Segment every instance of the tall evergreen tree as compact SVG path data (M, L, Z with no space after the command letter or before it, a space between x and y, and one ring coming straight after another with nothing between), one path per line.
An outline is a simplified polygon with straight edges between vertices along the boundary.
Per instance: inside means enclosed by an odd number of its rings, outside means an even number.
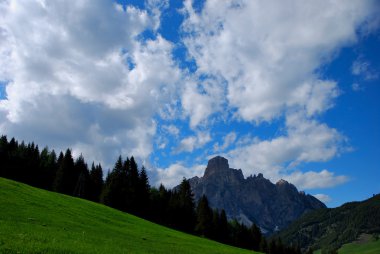
M139 171L138 187L137 194L138 214L144 217L148 217L148 212L150 205L150 189L149 180L146 171L144 167L143 166L140 172Z
M122 157L120 155L113 169L107 176L103 191L101 196L101 201L105 204L114 208L125 211L126 207L125 202L126 204L126 193L125 189L126 177L127 177L124 173Z
M40 159L40 165L39 165L41 172L40 183L40 187L46 189L51 190L52 188L52 183L53 183L57 168L57 159L55 151L53 149L50 153L49 150L46 146L41 152Z
M191 233L194 231L196 221L195 208L194 199L190 184L188 180L184 178L179 186L179 189L176 195L171 196L174 198L178 198L176 212L178 212L178 216L177 227L181 230Z
M259 251L260 249L260 245L262 237L261 231L260 230L257 226L257 225L253 223L250 229L250 233L252 241L252 249L256 251Z
M83 198L88 199L90 195L89 193L90 189L90 179L88 167L82 155L82 153L76 160L74 165L74 169L75 171L73 175L73 180L77 179L76 180L76 183L73 194L75 196Z
M57 192L60 192L65 194L72 195L77 181L75 172L74 167L74 161L70 149L67 149L62 159L59 158L58 161L60 162L59 165L54 182L53 186L53 190Z
M90 193L89 199L93 201L98 202L100 201L100 197L103 187L104 182L103 181L103 173L101 165L99 163L96 167L93 162L92 165L90 173Z
M125 200L126 204L125 211L126 211L133 214L138 215L139 211L138 189L139 187L139 176L138 167L136 162L133 156L131 158L126 160L124 164L125 164L125 168L127 176L126 181L125 188Z
M212 236L213 230L213 213L210 207L209 206L207 197L204 194L199 200L198 205L196 210L197 214L197 223L195 229L196 233L202 236L208 237L208 238Z

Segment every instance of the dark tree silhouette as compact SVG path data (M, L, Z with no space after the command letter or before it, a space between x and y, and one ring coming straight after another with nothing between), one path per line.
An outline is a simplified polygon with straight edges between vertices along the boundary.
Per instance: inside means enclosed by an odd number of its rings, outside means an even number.
M100 197L103 187L104 182L103 179L103 173L101 165L99 163L96 167L93 162L92 164L90 174L90 184L89 199L93 201L98 202L100 201Z
M54 182L53 186L53 190L57 192L60 192L65 194L72 195L77 181L77 174L75 173L74 164L73 158L70 149L67 149L64 156L63 157L61 161L59 157L58 164L59 162L58 168Z
M211 208L209 206L207 196L203 195L198 202L197 209L196 208L197 216L197 223L195 228L195 232L200 235L206 237L210 238L213 234L213 212Z

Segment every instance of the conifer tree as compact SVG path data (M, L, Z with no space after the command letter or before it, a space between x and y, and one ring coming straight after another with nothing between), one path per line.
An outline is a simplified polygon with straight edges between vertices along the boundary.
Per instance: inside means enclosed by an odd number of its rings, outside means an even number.
M117 160L113 169L107 176L101 199L102 203L117 209L125 211L126 207L125 202L126 197L125 196L125 180L126 176L125 176L123 168L123 162L121 156L119 156L118 160Z
M100 197L103 187L104 182L103 181L103 173L101 165L99 163L96 167L93 162L92 165L90 173L90 195L89 199L93 201L98 202L100 201Z
M89 198L90 184L90 179L88 167L82 155L82 153L77 159L75 162L74 169L73 180L77 178L76 183L73 194L75 196L88 199Z
M207 237L209 238L212 234L213 224L213 213L210 207L209 206L207 197L204 194L199 200L196 212L197 212L197 223L195 229L196 233L202 236Z
M149 180L146 171L144 167L143 166L139 174L137 196L138 210L138 214L144 217L148 216L148 212L150 205L150 189Z
M193 232L195 226L196 218L195 211L195 207L193 195L190 184L188 180L184 178L179 186L179 190L177 194L178 196L178 202L179 208L178 206L179 218L179 225L178 225L180 229L186 232Z
M70 149L67 149L63 158L59 158L59 165L55 178L53 186L53 190L57 192L60 192L65 194L72 195L75 187L76 181L78 179L75 179L74 163Z
M262 235L260 229L253 223L250 229L250 233L252 240L252 249L256 251L259 251L260 249L260 245L262 237Z

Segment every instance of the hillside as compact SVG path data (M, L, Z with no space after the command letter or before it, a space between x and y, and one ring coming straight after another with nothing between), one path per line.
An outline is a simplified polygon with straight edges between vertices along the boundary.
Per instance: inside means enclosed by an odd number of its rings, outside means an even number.
M365 254L376 254L380 253L380 240L376 240L371 239L370 241L363 243L357 243L357 242L346 244L341 247L338 252L340 254L358 254L356 253Z
M299 243L302 248L306 249L310 247L315 250L320 249L337 249L344 244L352 242L358 238L362 233L371 234L380 233L380 195L375 196L362 202L353 202L347 203L338 208L324 209L309 213L303 216L298 220L293 223L286 229L278 234L287 243Z
M6 179L0 178L0 253L255 253L250 251L240 249L224 245L205 239L186 234L157 225L133 216L99 204L76 198L39 189Z
M197 200L203 195L207 195L211 207L225 210L227 215L230 219L237 218L248 226L254 223L260 226L263 232L269 234L282 229L307 212L326 207L323 203L314 197L298 191L296 187L284 180L280 180L275 184L266 178L261 174L244 178L243 174L241 170L233 169L229 167L228 160L220 156L216 156L208 161L203 177L195 177L190 179L190 184Z

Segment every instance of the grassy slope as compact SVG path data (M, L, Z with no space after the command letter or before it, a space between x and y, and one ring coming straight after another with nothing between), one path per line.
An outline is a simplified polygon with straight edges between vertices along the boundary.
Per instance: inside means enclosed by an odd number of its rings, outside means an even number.
M157 225L99 204L35 188L16 182L0 178L0 253L140 253L253 253L248 251L224 245L205 239L189 235Z
M380 252L380 240L376 241L372 241L364 243L351 243L343 245L338 251L338 254L379 254ZM319 250L314 252L314 254L320 254L322 250Z
M364 254L379 254L380 252L380 240L376 241L372 241L365 243L352 243L343 245L342 248L339 249L338 253L341 254L359 254L357 253Z

